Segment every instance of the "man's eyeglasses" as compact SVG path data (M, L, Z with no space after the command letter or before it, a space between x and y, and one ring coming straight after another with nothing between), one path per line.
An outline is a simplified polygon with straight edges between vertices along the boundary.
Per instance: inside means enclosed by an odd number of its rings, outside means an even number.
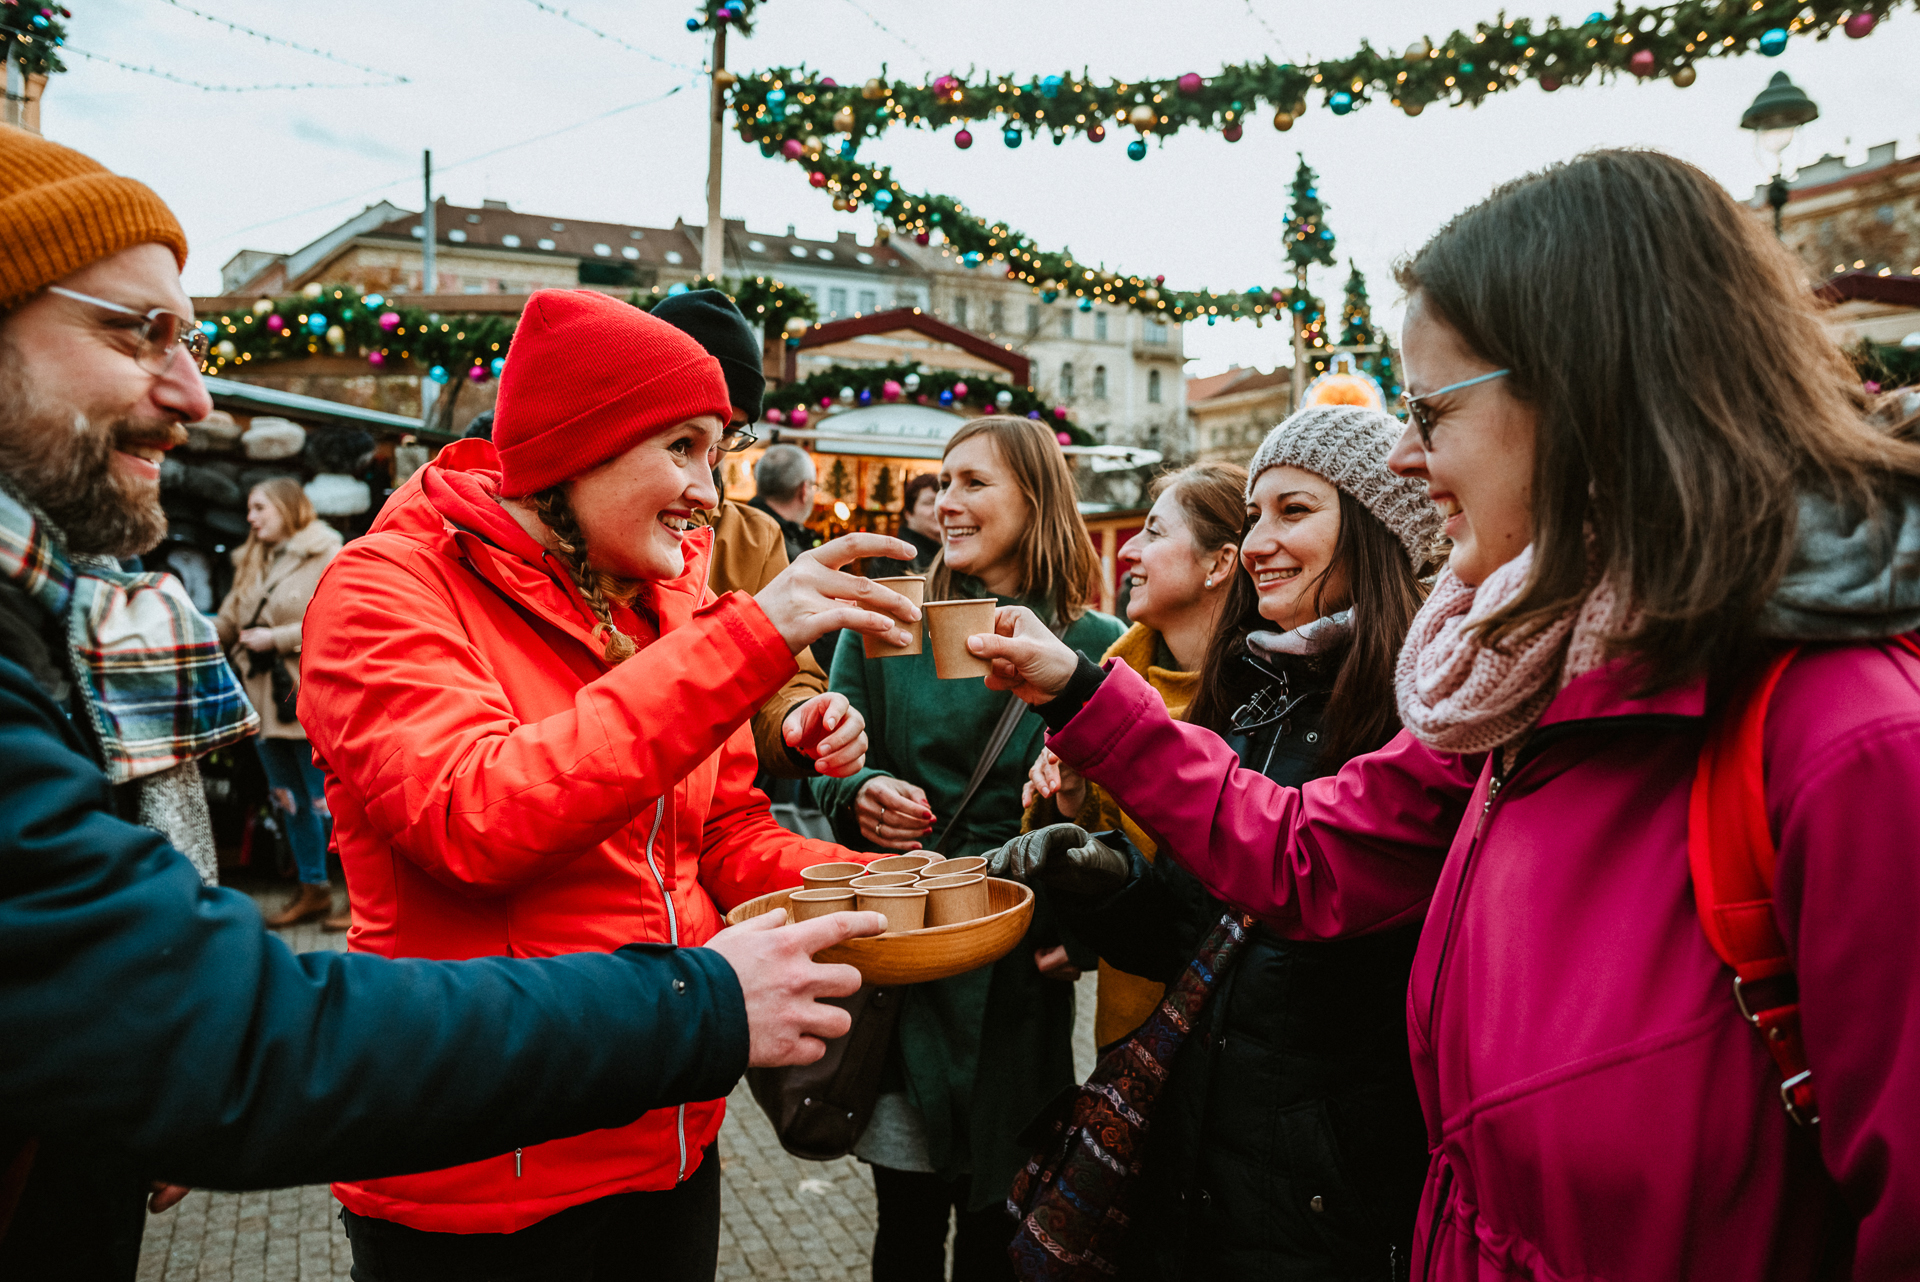
M1432 443L1432 430L1435 419L1434 411L1425 403L1436 397L1468 388L1506 376L1511 373L1510 369L1502 369L1443 387L1419 396L1403 395L1405 409L1420 435L1423 445L1430 448Z
M708 467L717 467L720 455L740 452L755 444L758 439L755 433L746 425L728 426L708 452Z
M123 315L141 319L145 323L132 330L140 341L135 360L147 372L157 375L165 374L172 363L175 344L184 346L197 366L206 360L210 349L210 340L195 321L162 308L156 308L144 313L122 305L57 286L48 286L48 292Z

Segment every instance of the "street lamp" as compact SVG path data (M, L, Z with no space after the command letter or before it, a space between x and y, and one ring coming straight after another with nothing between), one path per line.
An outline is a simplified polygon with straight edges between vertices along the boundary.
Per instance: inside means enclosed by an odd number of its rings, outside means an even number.
M1782 155L1799 127L1819 117L1818 106L1793 84L1785 72L1775 72L1768 85L1745 111L1740 122L1741 128L1754 131L1756 148L1772 157L1773 175L1768 191L1768 202L1773 210L1776 236L1781 234L1782 212L1789 199L1788 187L1782 175Z

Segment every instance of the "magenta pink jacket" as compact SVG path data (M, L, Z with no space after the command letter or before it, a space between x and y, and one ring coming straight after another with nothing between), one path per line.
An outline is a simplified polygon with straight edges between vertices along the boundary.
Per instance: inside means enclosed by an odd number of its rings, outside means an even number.
M1415 1244L1415 1279L1801 1279L1849 1275L1857 1279L1920 1278L1920 659L1885 645L1810 648L1788 670L1771 705L1766 738L1767 799L1779 850L1775 903L1798 970L1807 1051L1819 1094L1821 1125L1801 1131L1782 1112L1777 1069L1732 1002L1731 973L1709 949L1695 913L1686 850L1688 793L1704 731L1704 683L1637 700L1617 665L1578 678L1551 703L1510 777L1496 782L1490 757L1437 754L1407 736L1295 791L1242 768L1214 734L1170 719L1159 696L1124 665L1110 665L1100 688L1048 746L1112 793L1157 842L1221 896L1297 938L1328 938L1425 918L1408 997L1409 1038L1433 1153Z

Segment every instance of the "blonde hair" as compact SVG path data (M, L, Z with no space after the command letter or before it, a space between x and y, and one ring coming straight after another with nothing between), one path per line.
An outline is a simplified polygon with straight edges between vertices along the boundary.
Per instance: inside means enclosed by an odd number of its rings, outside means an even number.
M990 416L968 421L947 441L942 460L964 442L983 435L990 438L1028 503L1031 517L1023 524L1018 550L1022 572L1015 595L1025 598L1045 597L1058 623L1071 622L1085 612L1097 582L1099 561L1078 507L1073 480L1053 433L1032 420L1007 416ZM936 556L929 571L928 600L951 599L953 571L946 566L943 549Z
M280 515L284 531L283 541L304 529L317 518L313 504L298 481L289 476L276 476L257 483L249 492L249 500L254 493L263 496ZM268 556L268 546L251 532L235 558L235 563L242 574L263 568Z

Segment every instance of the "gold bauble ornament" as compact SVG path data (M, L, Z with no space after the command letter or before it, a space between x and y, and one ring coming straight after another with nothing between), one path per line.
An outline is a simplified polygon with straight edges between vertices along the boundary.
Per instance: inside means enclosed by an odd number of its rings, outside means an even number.
M804 318L796 316L787 320L784 327L787 333L796 335L805 333L809 327L809 322Z
M1672 73L1671 80L1677 87L1684 88L1691 86L1697 79L1696 69L1690 64L1684 64Z
M1160 297L1160 292L1155 288L1150 287L1143 291L1141 296L1143 300L1150 303L1157 302Z
M1417 117L1424 111L1424 103L1411 101L1403 104L1402 108L1405 114L1409 117Z
M865 84L862 91L864 98L871 101L883 100L890 95L885 82L877 78L871 78Z
M1128 115L1128 123L1143 133L1150 132L1158 121L1158 112L1152 105L1142 103L1133 107Z
M328 328L325 335L327 342L337 352L344 346L345 338L345 332L342 326L335 324Z
M1427 59L1430 55L1432 46L1425 38L1415 42L1406 49L1403 56L1406 62L1413 63Z
M808 157L817 159L824 150L824 141L816 135L809 135L804 139L803 147Z
M317 282L310 282L301 289L302 296L310 300L320 297L323 287Z
M851 106L843 106L835 114L832 119L832 128L839 132L851 132L855 127L855 116Z
M738 80L737 74L725 68L720 68L713 73L713 81L723 89L732 87Z
M1307 104L1305 99L1301 98L1296 100L1292 108L1292 114L1297 118L1305 115L1307 111Z
M1291 129L1295 120L1295 116L1283 108L1282 110L1277 111L1273 119L1274 127L1278 130L1284 132Z
M253 313L258 316L264 316L273 311L274 302L271 298L263 297L256 300L252 307Z
M892 234L892 227L886 223L881 223L876 226L874 242L877 245L883 245L889 242Z

